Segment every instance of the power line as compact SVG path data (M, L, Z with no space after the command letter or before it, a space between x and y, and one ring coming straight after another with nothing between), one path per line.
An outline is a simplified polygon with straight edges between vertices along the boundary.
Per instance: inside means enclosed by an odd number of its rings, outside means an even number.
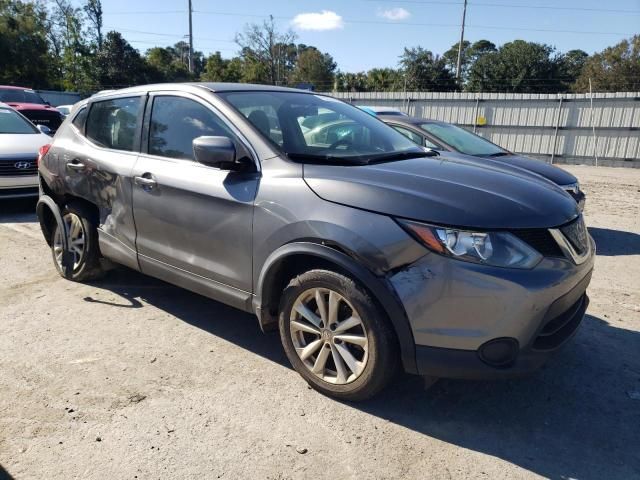
M553 10L576 11L625 14L640 15L640 10L613 9L605 8L577 7L570 7L535 5L520 5L504 3L469 2L469 5L476 7L509 8L524 9ZM368 2L401 3L419 5L445 5L449 6L462 5L463 1L450 2L434 0L363 0Z
M466 28L515 31L528 31L554 33L585 34L592 35L605 35L628 36L633 36L635 33L621 32L599 31L567 30L519 27L507 27L491 25L468 24ZM457 29L461 26L457 24L434 23L412 22L393 22L369 20L356 20L344 19L344 23L349 24L367 24L397 26L421 26L443 28L453 28ZM245 17L268 18L268 15L228 12L194 10L194 13L209 15L232 16ZM291 20L295 17L281 16L273 16L273 18L281 20Z

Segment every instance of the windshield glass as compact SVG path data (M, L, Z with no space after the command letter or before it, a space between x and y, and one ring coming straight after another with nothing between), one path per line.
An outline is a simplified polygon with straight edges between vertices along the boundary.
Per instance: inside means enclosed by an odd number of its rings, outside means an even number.
M7 108L0 108L0 134L30 134L39 133L39 131L31 124L14 111Z
M31 90L9 89L0 89L0 102L9 103L22 103L45 104L44 100L35 91Z
M506 153L506 151L481 137L474 134L462 128L450 124L430 123L420 124L421 128L452 147L456 150L467 155L478 156L483 156L500 155Z
M425 156L425 150L419 147L402 135L367 113L341 101L328 97L318 95L290 92L220 92L219 95L244 115L248 121L272 143L294 160L331 163L352 163L356 164L395 160L412 156Z

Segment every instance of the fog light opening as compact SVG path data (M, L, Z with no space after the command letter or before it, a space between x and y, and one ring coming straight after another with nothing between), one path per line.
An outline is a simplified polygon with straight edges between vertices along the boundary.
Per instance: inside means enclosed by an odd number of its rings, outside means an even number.
M491 366L499 368L504 368L509 366L514 363L517 357L519 349L519 345L517 340L513 338L499 338L488 341L478 349L479 356L482 361Z

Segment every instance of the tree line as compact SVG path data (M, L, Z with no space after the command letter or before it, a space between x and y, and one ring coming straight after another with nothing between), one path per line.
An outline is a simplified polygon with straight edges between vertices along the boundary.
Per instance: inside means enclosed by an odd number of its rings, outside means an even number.
M193 72L188 69L188 42L181 41L166 47L154 47L141 54L117 31L104 32L102 0L85 0L79 8L69 0L0 0L0 83L27 86L32 88L70 90L86 93L104 89L159 82L208 81L241 82L306 87L322 91L442 91L543 93L586 92L592 86L594 91L640 91L640 34L592 55L578 49L562 53L549 45L517 40L498 46L490 41L462 42L460 76L456 78L458 43L440 56L420 46L407 48L400 54L397 68L374 68L364 72L342 72L330 54L298 42L294 31L279 31L272 17L258 24L248 24L235 38L239 53L231 58L223 58L219 51L206 57L201 51L193 51Z

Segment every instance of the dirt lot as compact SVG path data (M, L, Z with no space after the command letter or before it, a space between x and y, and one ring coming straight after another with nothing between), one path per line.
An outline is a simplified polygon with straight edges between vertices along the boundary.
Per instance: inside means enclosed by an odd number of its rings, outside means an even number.
M246 478L264 479L307 478L526 478L539 477L589 479L640 478L640 170L573 167L588 194L586 217L600 250L590 292L592 303L578 335L541 372L527 379L505 382L470 382L441 380L426 392L418 377L404 376L375 401L354 405L337 402L312 391L288 365L275 334L262 335L254 318L204 298L123 269L92 285L75 284L59 278L33 216L33 202L1 202L0 212L0 477L21 479Z

